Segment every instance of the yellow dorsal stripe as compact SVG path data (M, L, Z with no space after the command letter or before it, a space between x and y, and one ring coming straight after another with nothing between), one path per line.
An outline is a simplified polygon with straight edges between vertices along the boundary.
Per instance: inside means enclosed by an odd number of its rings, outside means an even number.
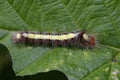
M60 35L49 35L35 34L30 33L28 34L24 33L23 36L31 39L44 39L57 40L64 40L73 38L79 34L77 33L71 33Z

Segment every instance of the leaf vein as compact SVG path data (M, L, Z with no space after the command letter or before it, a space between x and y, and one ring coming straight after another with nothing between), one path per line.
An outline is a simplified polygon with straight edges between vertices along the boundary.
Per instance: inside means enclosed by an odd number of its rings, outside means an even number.
M25 21L25 24L29 26L26 22L20 15L14 8L9 2L10 1L6 1L11 7L20 18L24 23Z
M34 2L37 0L33 0L32 3L32 4L29 9L28 12L27 16L26 17L25 21L27 21L31 10L33 8Z
M104 0L103 1L103 4L104 6L108 15L108 19L109 17L111 24L112 22L113 28L116 32L117 30L116 25L110 14L111 14L105 2L104 1Z
M68 14L71 18L71 19L75 25L75 26L79 28L78 23L77 25L76 21L74 17L69 11L66 5L60 0L64 7L68 13Z

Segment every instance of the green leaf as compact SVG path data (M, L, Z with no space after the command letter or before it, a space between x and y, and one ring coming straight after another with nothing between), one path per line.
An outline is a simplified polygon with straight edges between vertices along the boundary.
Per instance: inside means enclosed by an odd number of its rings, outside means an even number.
M27 75L34 74L39 72L43 72L51 70L59 70L65 73L69 79L70 80L119 80L120 78L120 44L120 1L118 0L0 0L0 43L1 43L7 46L11 54L13 62L13 66L15 71L17 75ZM62 33L63 32L69 32L73 31L82 30L82 29L86 29L88 34L91 34L95 36L97 41L97 45L95 49L91 50L84 49L84 50L79 49L65 48L59 48L41 47L43 46L36 47L28 46L24 45L20 47L17 46L17 45L12 42L12 36L14 32L19 31L32 31L49 32L53 33L54 32Z

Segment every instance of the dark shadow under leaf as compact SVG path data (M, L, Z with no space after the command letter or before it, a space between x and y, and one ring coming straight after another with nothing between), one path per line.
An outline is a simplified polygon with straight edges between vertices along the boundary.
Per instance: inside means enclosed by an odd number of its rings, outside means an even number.
M63 72L61 72L57 70L53 70L48 72L43 72L32 75L22 76L24 77L18 76L17 76L15 80L68 80L68 79Z
M0 80L10 80L14 78L15 76L15 74L12 67L12 62L10 54L8 50L4 45L0 44Z

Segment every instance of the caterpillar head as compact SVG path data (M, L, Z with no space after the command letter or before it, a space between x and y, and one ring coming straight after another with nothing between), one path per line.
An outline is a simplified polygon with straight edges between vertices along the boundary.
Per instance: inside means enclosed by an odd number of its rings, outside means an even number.
M86 45L91 48L95 47L96 43L95 37L94 36L90 36L84 33L83 35L83 39L88 42L87 43Z

